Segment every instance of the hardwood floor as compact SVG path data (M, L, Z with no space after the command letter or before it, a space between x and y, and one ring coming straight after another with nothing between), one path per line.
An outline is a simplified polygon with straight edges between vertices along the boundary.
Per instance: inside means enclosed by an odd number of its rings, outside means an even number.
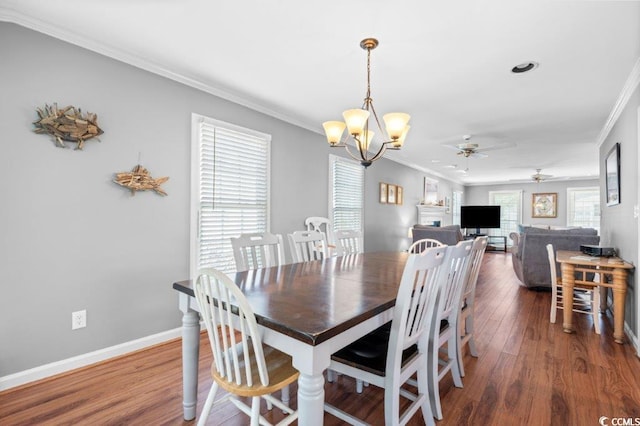
M510 254L487 253L478 280L476 308L476 339L480 356L476 359L465 354L466 375L463 389L454 388L449 377L440 384L444 418L438 425L596 425L601 416L640 418L640 362L630 344L619 345L613 342L613 323L610 313L601 316L602 335L595 335L589 316L575 314L576 333L569 335L562 332L561 317L556 324L549 324L550 293L533 291L520 287L512 269ZM182 419L180 341L174 341L33 384L0 393L0 425L192 425ZM342 375L335 383L327 383L325 389L327 400L375 425L383 424L383 392L369 385L361 395L355 394L355 381ZM209 373L211 353L204 333L201 347L198 406L200 410L211 384ZM216 408L209 418L209 424L246 425L249 419L228 403ZM262 410L270 421L282 418L278 410L268 411ZM325 425L339 425L339 420L325 414ZM410 425L424 424L419 416L411 420ZM291 391L295 405L295 385Z

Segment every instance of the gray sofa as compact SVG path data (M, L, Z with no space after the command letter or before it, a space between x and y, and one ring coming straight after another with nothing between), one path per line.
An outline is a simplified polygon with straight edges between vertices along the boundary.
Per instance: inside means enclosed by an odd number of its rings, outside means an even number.
M511 233L509 237L513 240L512 255L512 262L515 273L523 285L530 288L551 287L550 271L546 244L552 244L555 250L579 250L581 244L598 245L600 238L594 228L580 228L559 230L543 229L527 227L520 233Z
M437 240L446 245L455 245L460 241L464 239L459 225L452 225L441 227L437 227L425 225L414 225L412 231L413 239L413 243L419 240L428 238Z

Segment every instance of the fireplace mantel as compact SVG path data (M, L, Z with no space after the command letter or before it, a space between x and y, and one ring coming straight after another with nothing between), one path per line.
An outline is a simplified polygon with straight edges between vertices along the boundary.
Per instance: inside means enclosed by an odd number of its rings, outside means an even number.
M427 225L431 224L435 221L439 221L442 226L446 225L446 219L448 216L446 210L448 209L444 206L418 204L417 206L417 223L423 225Z

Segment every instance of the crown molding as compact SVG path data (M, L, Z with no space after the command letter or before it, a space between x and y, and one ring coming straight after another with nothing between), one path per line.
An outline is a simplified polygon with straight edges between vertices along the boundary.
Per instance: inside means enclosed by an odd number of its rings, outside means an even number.
M614 106L597 139L597 147L600 148L604 142L626 106L630 98L640 83L640 58L638 58L628 77L622 90Z
M264 106L256 100L247 95L241 95L230 90L217 87L191 76L177 72L124 50L59 27L16 11L6 7L0 7L0 21L13 23L94 52L185 85L245 107L291 124L319 134L323 134L322 130L319 125L310 124L304 120L281 111Z

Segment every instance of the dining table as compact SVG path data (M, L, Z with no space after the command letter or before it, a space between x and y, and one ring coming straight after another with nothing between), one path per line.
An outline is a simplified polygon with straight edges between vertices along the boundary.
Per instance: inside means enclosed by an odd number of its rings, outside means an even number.
M576 284L598 286L601 293L601 312L606 308L606 288L612 288L613 298L614 341L620 344L624 343L625 300L627 291L627 277L630 270L635 269L633 265L617 257L606 257L590 256L578 251L558 250L556 254L556 260L561 266L563 294L568 295L573 294L573 289ZM567 333L573 333L572 309L563 309L563 331Z
M254 312L264 343L290 355L294 366L299 372L297 395L298 425L322 425L324 414L324 372L329 366L332 354L391 320L400 281L409 254L405 252L371 252L326 258L322 260L288 264L275 267L239 272L229 275L246 297ZM172 283L178 294L179 308L182 314L183 406L185 420L194 419L196 415L198 364L200 337L200 324L199 311L193 290L193 281L189 279Z

